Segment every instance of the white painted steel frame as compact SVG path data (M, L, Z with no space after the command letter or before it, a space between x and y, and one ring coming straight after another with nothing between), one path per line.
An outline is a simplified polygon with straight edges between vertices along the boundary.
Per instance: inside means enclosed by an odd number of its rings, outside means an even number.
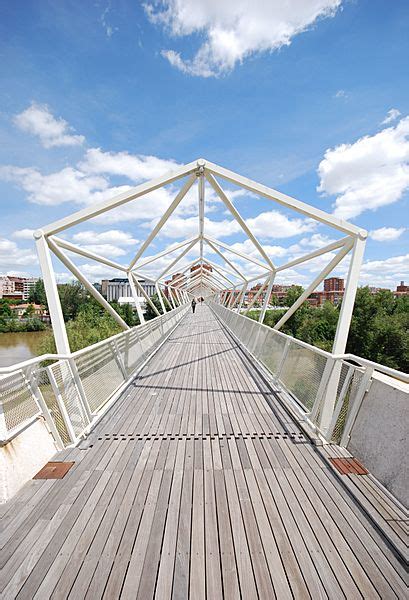
M187 301L193 290L209 290L210 294L226 290L224 301L232 308L237 304L240 311L249 285L254 280L267 277L266 281L251 303L249 309L267 287L259 320L263 323L270 296L275 274L335 250L339 251L274 327L278 330L340 261L352 250L351 263L332 352L337 354L344 353L367 234L364 230L325 212L203 159L199 159L183 166L178 166L172 172L148 182L143 183L111 199L83 209L35 232L35 236L58 353L69 354L69 348L51 260L50 250L61 260L68 270L72 272L93 296L115 319L123 329L129 328L124 321L94 287L80 270L65 254L65 250L95 261L126 274L130 282L132 293L141 323L145 320L138 298L140 293L152 307L156 314L161 314L137 280L141 277L153 282L160 302L162 313L166 310L160 288L161 284L168 290L169 300L173 306ZM216 177L232 183L254 194L261 196L344 233L348 236L279 266L275 265L246 222L226 194ZM139 248L129 265L124 265L55 236L60 232L139 198L164 186L173 184L182 179L182 184L174 199ZM248 255L219 240L207 236L205 230L205 180L209 183L255 248L260 259ZM198 181L198 236L183 241L153 256L142 257L192 187ZM175 275L174 270L183 258L198 243L199 249L198 258L183 268L183 276L178 277L167 286L163 284L164 277ZM177 251L182 250L158 276L144 275L139 270ZM234 255L242 261L258 265L265 271L256 278L247 277L235 263L230 260L222 250ZM230 270L208 259L205 252L206 246L228 266ZM211 265L212 271L202 268L204 264ZM189 272L196 263L201 268Z

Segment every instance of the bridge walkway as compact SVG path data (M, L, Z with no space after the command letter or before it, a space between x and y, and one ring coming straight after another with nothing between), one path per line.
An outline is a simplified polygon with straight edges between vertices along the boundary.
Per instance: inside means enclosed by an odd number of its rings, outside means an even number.
M79 447L56 454L55 460L75 463L62 480L31 480L8 505L1 507L0 598L143 599L217 599L355 598L405 598L405 571L399 550L404 541L405 514L368 475L339 475L327 458L344 454L341 448L316 446L292 419L235 342L207 306L198 306L196 314L187 316Z

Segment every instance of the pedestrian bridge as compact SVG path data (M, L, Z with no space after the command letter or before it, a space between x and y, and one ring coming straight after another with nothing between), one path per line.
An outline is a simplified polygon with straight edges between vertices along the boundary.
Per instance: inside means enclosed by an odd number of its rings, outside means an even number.
M202 159L92 205L34 232L57 352L0 369L0 595L1 599L178 599L238 600L303 598L407 598L407 511L401 503L407 503L407 409L409 376L345 352L367 232L359 227ZM126 265L95 253L96 245L74 245L68 229L86 224L85 237L91 237L90 220L123 206L140 213L139 198L163 188L176 195L143 242L138 242L135 256ZM229 198L238 188L250 195L252 206L261 198L309 220L329 243L303 254L298 251L288 254L285 265L274 262ZM320 283L349 255L350 263L331 354L279 331ZM62 313L52 254L121 327L121 333L72 353ZM141 325L130 327L74 261L80 256L118 272L129 285ZM312 281L271 329L263 324L275 280L284 271L318 259ZM146 254L165 225L184 201L190 216L197 188L197 235L183 239L153 255ZM224 212L218 224L223 238L226 213L231 215L239 243L227 243L209 236L210 220L205 217L206 199ZM145 322L140 297L157 317ZM189 305L193 297L206 299L192 315ZM144 291L142 280L156 289L156 302ZM259 302L258 323L245 315ZM261 280L258 292L252 296L247 286ZM223 190L220 179L236 187ZM156 198L145 198L145 209Z
M270 358L274 353L263 326L211 302L199 305L193 316L186 305L95 347L72 355L90 406L84 409L68 360L60 359L37 374L38 393L49 408L49 428L63 448L51 459L71 467L61 479L31 479L1 510L0 598L90 598L191 599L380 598L407 598L405 552L407 516L402 505L340 445L327 443L304 411L298 410L284 363L280 366L283 379L269 377L268 362L262 359L253 335L252 353L241 340L246 327L258 327L260 349L268 346ZM6 423L18 419L16 396L25 386L15 373L3 378L3 392L15 390L5 403ZM119 364L112 358L114 341L119 352ZM31 403L27 395L24 411Z

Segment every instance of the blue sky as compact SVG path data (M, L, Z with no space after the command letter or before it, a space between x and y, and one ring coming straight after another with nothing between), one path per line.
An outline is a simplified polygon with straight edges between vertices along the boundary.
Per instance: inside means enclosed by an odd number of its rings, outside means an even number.
M27 1L23 3L0 3L0 273L38 273L32 230L181 164L203 157L346 219L370 231L360 283L391 287L409 276L408 190L409 186L409 83L407 78L409 5L405 0L386 1L296 0L269 3L268 10L262 0L167 0L161 3L128 1L86 3ZM247 219L277 265L340 236L266 200L238 193L231 185L225 185L241 214ZM127 210L66 232L65 238L126 264L178 189L174 187L127 206ZM253 249L231 224L222 204L209 193L207 232L251 254ZM189 197L156 241L153 253L190 235L197 220L195 200ZM324 265L317 260L306 267L284 274L280 281L307 284ZM77 263L92 280L117 274L81 258ZM62 266L55 262L60 281L67 277ZM344 261L334 274L345 275L347 265Z

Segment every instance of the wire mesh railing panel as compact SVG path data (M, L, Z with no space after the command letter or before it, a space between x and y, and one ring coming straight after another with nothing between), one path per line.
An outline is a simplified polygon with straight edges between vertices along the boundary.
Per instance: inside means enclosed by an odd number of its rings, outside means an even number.
M19 371L0 378L0 395L4 422L0 424L0 428L4 428L4 431L0 431L1 438L5 438L9 432L23 424L27 420L37 415L41 412L33 394L30 385L25 376L21 371Z
M48 371L44 368L39 368L35 373L36 383L52 418L62 441L64 445L69 445L71 441L62 415L50 381Z
M257 358L261 361L272 374L276 377L281 363L286 344L286 339L272 331L264 330L259 336L260 340L258 344L258 347L254 353Z
M326 357L300 345L295 342L291 341L289 349L284 361L279 378L284 385L297 399L305 409L307 411L311 411L314 405L327 361Z
M24 368L0 376L0 439L4 441L10 439L9 433L28 422L31 418L44 412L58 444L68 445L81 435L90 423L89 417L90 413L97 413L113 395L140 367L162 342L167 334L175 327L190 307L186 304L148 322L74 354L47 367L40 366L42 357Z
M90 407L91 412L97 412L106 402L115 391L125 380L124 376L118 363L118 357L115 356L115 350L107 340L107 343L98 346L82 354L75 356L74 360Z

